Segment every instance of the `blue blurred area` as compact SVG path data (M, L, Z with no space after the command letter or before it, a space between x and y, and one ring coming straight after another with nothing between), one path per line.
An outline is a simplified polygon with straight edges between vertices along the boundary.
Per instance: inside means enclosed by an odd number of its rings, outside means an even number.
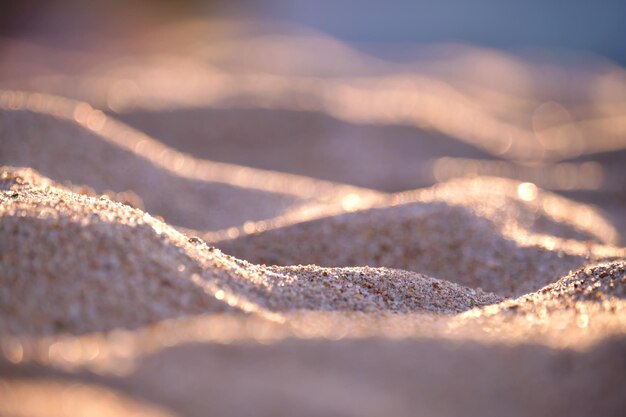
M47 41L74 41L86 33L91 35L100 31L106 36L129 28L144 29L152 24L191 18L239 17L269 19L313 28L372 52L384 55L392 47L425 43L459 42L508 50L523 48L588 52L607 57L626 66L626 0L526 0L522 1L500 0L237 0L51 0L44 2L37 0L16 1L0 1L0 35L26 37L34 35Z
M391 1L371 0L264 0L261 7L257 1L254 10L262 15L312 27L349 42L377 44L406 44L440 42L460 42L505 49L532 47L584 51L605 56L626 65L626 0L603 0L599 1L577 0L564 1L556 0L530 0L518 1L496 0L395 0Z

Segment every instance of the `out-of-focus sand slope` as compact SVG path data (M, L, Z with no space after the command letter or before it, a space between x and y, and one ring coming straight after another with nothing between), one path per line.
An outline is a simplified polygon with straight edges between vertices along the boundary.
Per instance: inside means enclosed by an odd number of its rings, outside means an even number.
M531 55L512 55L461 45L438 46L407 51L403 64L374 58L319 34L274 25L192 22L133 37L103 41L91 50L60 50L8 39L0 42L0 182L0 416L90 415L376 415L483 416L524 415L619 416L626 406L626 276L624 167L626 91L624 70L598 58L577 59L576 65Z

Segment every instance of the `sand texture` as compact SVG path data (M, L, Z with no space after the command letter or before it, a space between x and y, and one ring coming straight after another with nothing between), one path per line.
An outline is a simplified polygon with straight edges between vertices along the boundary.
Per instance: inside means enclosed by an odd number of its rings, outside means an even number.
M1 40L7 58L0 63L0 416L389 416L623 416L626 405L626 192L623 69L599 60L579 69L556 64L546 73L543 62L470 47L436 48L403 65L369 57L319 34L262 35L268 28L233 26L227 22L195 22L159 30L149 36L108 40L92 51L55 50L41 45ZM323 59L311 59L306 49L321 50ZM259 59L258 50L274 58Z

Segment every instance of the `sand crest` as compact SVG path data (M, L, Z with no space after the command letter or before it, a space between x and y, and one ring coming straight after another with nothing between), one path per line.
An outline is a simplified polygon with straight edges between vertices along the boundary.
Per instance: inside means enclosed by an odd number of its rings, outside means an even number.
M164 217L170 224L202 230L217 230L283 215L304 217L302 208L309 212L341 210L345 197L357 194L359 199L353 206L358 207L380 198L381 194L374 191L297 176L198 159L189 154L182 153L106 115L88 104L53 96L15 91L2 91L0 95L0 129L3 139L0 143L0 163L16 166L29 166L60 182L68 181L90 187L99 193L116 193L131 192L140 198L143 207L151 213ZM45 136L34 132L46 132Z
M350 414L393 410L398 415L412 415L415 408L446 417L461 407L472 415L498 414L511 407L540 415L560 412L583 416L591 409L617 416L622 408L623 335L626 330L623 261L587 267L534 292L509 301L490 293L407 271L373 267L327 268L312 265L284 267L257 265L227 255L196 237L188 236L139 209L70 184L64 186L39 175L35 170L4 167L1 174L0 233L2 276L0 388L8 393L7 410L22 409L34 416L40 411L18 406L23 397L52 401L62 379L82 387L80 392L62 389L75 408L107 393L97 409L158 415L167 411L197 417L210 410L221 415L236 415L254 410L257 415L274 415L277 404L297 408L306 416L322 412ZM380 224L380 234L389 227L390 218L421 224L422 230L408 235L420 237L433 259L443 255L442 247L454 252L458 247L440 244L445 227L498 238L494 247L524 253L525 248L484 212L482 217L461 207L434 201L384 207L339 216L330 230L341 242L341 228ZM559 255L559 250L536 246L524 255L534 262L554 261L564 269L581 255ZM310 241L332 242L321 233L328 219L291 226L308 228ZM498 400L484 402L496 384L502 387ZM448 375L473 375L471 385L464 380ZM453 407L441 398L451 395L458 399ZM358 384L348 376L361 375L364 379ZM397 381L413 390L397 390ZM452 277L461 283L460 268ZM562 402L563 394L576 400ZM529 377L536 382L526 389Z
M396 204L303 222L216 242L215 244L226 252L253 262L284 265L311 264L327 266L352 265L386 266L421 272L467 286L480 288L506 296L519 295L536 290L566 274L587 264L626 256L623 249L591 243L583 245L566 238L593 239L610 238L616 232L592 209L536 189L531 203L520 199L519 188L525 186L519 182L485 178L476 180L461 180L436 186L432 189L395 197ZM576 224L568 224L553 216L554 211L579 212ZM605 230L601 236L596 230Z
M240 307L246 311L333 310L395 311L402 312L421 310L441 312L456 312L499 301L497 296L405 271L369 268L324 269L319 267L275 268L253 265L226 255L197 239L189 239L171 227L139 210L103 197L93 197L56 187L54 183L31 170L2 168L2 262L4 270L3 328L10 333L29 332L79 332L103 330L119 327L132 327L170 317L228 310L232 307Z
M45 415L193 416L482 416L622 416L626 407L626 193L623 68L596 58L584 57L585 66L459 45L435 46L407 53L415 61L399 63L374 58L321 34L269 25L201 21L175 25L136 37L101 39L82 53L0 38L0 94L0 415L33 417Z

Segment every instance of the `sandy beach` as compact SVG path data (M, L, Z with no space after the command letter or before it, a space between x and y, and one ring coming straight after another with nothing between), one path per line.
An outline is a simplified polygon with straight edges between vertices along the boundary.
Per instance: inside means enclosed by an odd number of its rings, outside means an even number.
M236 30L227 23L191 22L125 41L112 39L99 50L87 53L2 39L0 45L7 59L0 63L0 416L289 416L556 416L622 416L626 407L626 272L625 69L600 59L578 68L553 63L549 73L537 59L466 46L442 46L424 51L413 63L392 63L368 56L320 34L284 32L260 35L265 29ZM313 60L301 51L316 47L325 59ZM271 52L272 61L254 59L258 50Z

